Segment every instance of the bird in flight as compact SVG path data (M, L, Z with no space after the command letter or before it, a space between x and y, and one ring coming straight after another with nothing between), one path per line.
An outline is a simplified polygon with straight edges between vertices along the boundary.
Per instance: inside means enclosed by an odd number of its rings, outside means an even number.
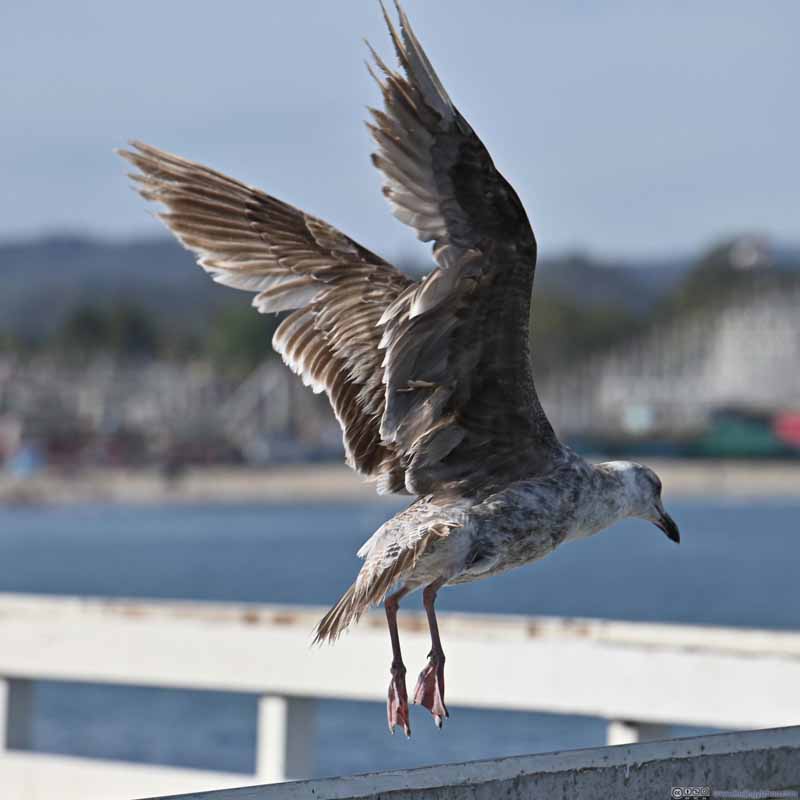
M410 733L408 698L397 623L399 600L421 588L431 636L431 650L412 697L431 712L438 727L449 714L445 703L444 655L433 604L442 586L487 578L544 557L565 541L588 537L629 516L649 520L677 543L680 531L661 503L661 481L649 467L622 461L592 465L559 441L536 395L529 352L529 311L538 247L520 198L496 168L482 142L452 102L417 39L402 8L396 3L400 30L383 11L401 71L392 70L374 51L372 72L383 96L383 110L372 109L368 127L378 147L371 160L383 175L383 192L397 217L433 246L434 268L423 278L415 281L326 222L221 173L137 141L120 154L139 170L132 176L142 197L166 207L159 216L217 283L256 293L253 304L261 313L289 312L275 332L273 344L284 360L315 392L326 392L342 430L347 464L376 483L377 492L408 494L417 499L379 528L357 552L364 562L354 582L317 626L316 641L333 641L373 604L384 603L393 654L387 708L389 727Z

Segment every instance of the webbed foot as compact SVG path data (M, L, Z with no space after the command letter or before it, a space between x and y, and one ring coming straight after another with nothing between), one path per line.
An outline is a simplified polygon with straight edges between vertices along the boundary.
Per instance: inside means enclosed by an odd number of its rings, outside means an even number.
M408 700L405 680L406 668L402 663L398 664L393 663L391 670L392 678L388 690L387 711L388 723L390 731L393 735L396 726L401 726L406 736L410 737L411 733L409 721L409 713Z
M444 664L445 660L444 655L430 652L428 663L420 674L415 690L413 702L422 705L430 711L438 728L442 727L444 719L450 716L444 702Z

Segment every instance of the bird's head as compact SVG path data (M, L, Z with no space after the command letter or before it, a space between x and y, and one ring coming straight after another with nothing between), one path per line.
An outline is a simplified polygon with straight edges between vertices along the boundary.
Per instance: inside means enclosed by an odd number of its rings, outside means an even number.
M664 509L661 497L662 486L661 481L653 470L643 465L630 462L612 462L607 466L612 466L622 481L624 488L627 509L629 515L650 521L664 532L671 541L679 543L680 539L680 533L677 525L670 515Z

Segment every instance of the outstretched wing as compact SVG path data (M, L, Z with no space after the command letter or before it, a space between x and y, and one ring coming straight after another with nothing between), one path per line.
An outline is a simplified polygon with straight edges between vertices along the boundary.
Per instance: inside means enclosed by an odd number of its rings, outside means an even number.
M138 142L121 154L141 171L133 176L143 197L167 206L161 218L217 282L258 293L253 302L262 313L293 310L276 331L273 343L288 365L316 391L326 391L343 430L348 464L378 482L379 492L484 494L499 485L548 470L559 444L536 396L529 359L528 318L537 242L518 197L495 168L485 148L447 96L400 8L401 36L386 19L405 77L393 72L377 58L385 104L370 127L380 148L373 158L386 177L384 191L399 218L416 229L420 238L433 241L437 268L418 284L326 223L264 193L203 166Z
M536 396L529 357L529 314L537 244L523 207L513 189L496 169L485 147L452 103L415 36L402 9L396 3L400 21L400 34L384 14L404 75L394 72L373 52L380 76L375 76L383 93L384 111L370 109L374 121L369 126L378 147L372 161L384 174L384 192L398 218L415 229L420 240L432 241L437 268L414 289L403 293L392 307L383 335L386 393L380 436L407 456L405 485L417 495L445 490L474 491L546 470L559 444Z
M199 264L221 284L258 293L252 303L263 313L293 310L276 329L272 344L286 362L316 392L326 391L342 429L348 463L357 471L378 481L379 491L404 491L403 456L392 442L384 442L379 431L385 403L379 321L389 307L413 283L402 273L328 224L270 196L208 168L136 141L130 150L119 153L141 171L132 175L143 198L163 204L168 211L159 215L181 242L197 256Z

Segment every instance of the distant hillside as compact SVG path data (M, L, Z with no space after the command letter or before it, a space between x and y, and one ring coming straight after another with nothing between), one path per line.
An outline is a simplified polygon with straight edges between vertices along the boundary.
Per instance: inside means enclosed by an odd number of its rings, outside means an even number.
M582 307L619 307L633 314L645 313L672 294L681 290L693 291L695 273L707 273L710 262L716 266L715 278L722 279L724 274L768 273L793 275L800 272L800 247L770 241L767 237L749 234L732 237L711 245L708 249L694 256L656 257L635 261L607 261L580 254L542 261L537 269L537 289L553 293Z
M142 307L159 316L169 315L172 323L195 331L211 311L247 300L240 293L214 286L194 265L191 255L167 237L123 242L111 242L77 236L58 236L0 244L0 262L3 278L3 290L0 294L0 329L24 335L42 335L55 330L76 307L88 305L108 305L123 302ZM663 280L654 280L647 267L605 266L584 257L570 257L539 263L536 286L543 292L554 292L581 307L622 305L629 311L641 312L664 292Z
M543 259L537 267L536 290L546 295L553 295L584 310L596 308L616 308L635 315L644 313L654 306L681 278L690 268L692 262L681 263L667 275L659 268L654 269L647 265L635 266L600 262L583 255L573 255L554 259Z
M188 330L196 330L212 310L236 301L237 292L224 291L212 284L196 267L190 254L168 238L124 242L107 242L79 237L54 237L0 245L0 268L3 278L3 290L0 294L0 329L23 335L40 335L52 332L79 306L105 306L122 303L140 306L159 316L169 316L172 323Z
M168 237L121 242L107 241L77 236L57 236L0 244L0 269L3 279L3 290L0 294L0 332L36 337L52 333L77 307L128 304L151 312L173 331L200 333L211 315L223 308L247 304L245 294L216 286L196 267L190 254ZM590 314L617 312L623 317L641 317L681 287L694 286L686 281L691 272L706 269L710 255L699 258L654 259L637 263L598 261L582 254L541 261L537 269L537 302L572 309L571 313ZM738 237L708 250L718 265L730 251L733 266L739 270L761 265L791 269L800 268L800 248L774 247L755 237Z

